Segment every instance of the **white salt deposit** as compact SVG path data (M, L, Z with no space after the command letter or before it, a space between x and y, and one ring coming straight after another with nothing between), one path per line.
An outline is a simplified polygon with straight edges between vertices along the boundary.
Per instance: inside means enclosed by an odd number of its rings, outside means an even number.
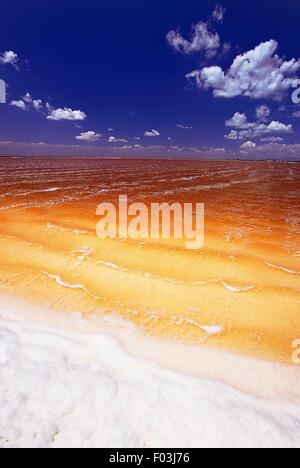
M12 318L2 311L0 319L0 447L161 447L300 447L300 409L299 400L267 399L245 393L217 380L194 377L168 370L148 360L135 357L125 350L118 340L108 333L90 333L64 332Z

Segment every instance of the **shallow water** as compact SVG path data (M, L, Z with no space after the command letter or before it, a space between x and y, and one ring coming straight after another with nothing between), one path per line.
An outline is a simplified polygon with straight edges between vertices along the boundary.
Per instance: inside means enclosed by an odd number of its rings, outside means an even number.
M1 158L0 163L0 236L2 243L0 254L0 292L64 313L79 312L84 316L117 314L141 327L147 334L220 348L257 357L291 363L292 342L300 337L300 197L300 165L295 163L172 161L152 160L46 159L33 158L11 159ZM100 240L96 235L96 206L102 202L117 201L119 194L127 194L132 201L154 202L171 201L205 203L205 248L199 251L187 251L177 240L163 241Z

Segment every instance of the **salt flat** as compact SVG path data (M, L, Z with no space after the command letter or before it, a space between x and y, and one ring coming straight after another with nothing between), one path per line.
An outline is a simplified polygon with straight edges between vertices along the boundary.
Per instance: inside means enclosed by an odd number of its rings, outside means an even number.
M46 447L50 448L69 447L125 447L129 448L158 447L300 447L300 400L295 398L262 398L240 390L219 380L195 377L178 372L174 372L151 360L134 356L125 350L123 344L110 333L66 332L31 323L12 311L1 308L0 336L3 349L0 371L0 392L1 408L0 431L0 447ZM263 376L254 362L248 361L248 367L256 371L258 387ZM270 370L272 364L264 362L265 370ZM222 364L222 352L219 356L215 363ZM282 377L287 378L282 367Z

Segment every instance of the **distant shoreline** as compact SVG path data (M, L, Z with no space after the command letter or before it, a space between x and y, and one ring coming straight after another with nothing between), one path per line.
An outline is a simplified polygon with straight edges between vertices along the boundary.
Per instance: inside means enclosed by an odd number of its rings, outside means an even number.
M0 155L0 159L69 159L71 160L76 159L115 160L130 161L135 160L139 161L143 160L148 161L154 160L169 161L189 161L193 162L197 161L202 162L235 162L248 163L252 162L257 163L257 162L266 163L300 163L300 156L298 160L290 160L281 159L283 160L271 159L234 159L230 158L220 159L211 159L203 158L205 159L197 158L186 157L177 158L153 156L154 157L139 157L135 156L129 157L130 156L123 157L101 156L32 156L10 156Z

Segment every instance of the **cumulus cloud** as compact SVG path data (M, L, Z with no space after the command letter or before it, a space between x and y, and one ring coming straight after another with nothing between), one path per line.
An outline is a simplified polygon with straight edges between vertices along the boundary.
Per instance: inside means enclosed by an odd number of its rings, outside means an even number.
M267 132L273 133L291 133L293 132L293 128L291 124L286 125L286 124L281 123L278 121L272 121L269 125L265 126L267 127Z
M28 91L21 99L11 101L10 105L18 108L24 110L28 110L32 109L39 112L43 110L46 115L48 120L58 121L62 120L77 121L82 121L86 119L87 115L83 112L79 110L73 110L69 108L60 108L56 109L47 102L45 105L41 99L34 99Z
M12 101L11 101L10 105L18 108L24 111L28 110L27 109L26 103L22 100L14 100Z
M225 135L225 139L232 140L232 141L236 141L240 139L239 136L239 132L236 130L231 130L229 134Z
M110 138L109 136L108 142L111 143L128 143L128 140L120 138L114 137L116 136L111 136Z
M62 108L54 109L50 107L49 111L49 115L47 117L48 120L59 121L63 120L74 121L82 121L86 119L87 115L83 112L79 110L73 110L69 108Z
M22 100L27 103L30 104L31 104L33 100L30 94L31 93L26 92L28 93L24 96L23 96Z
M37 111L41 111L43 109L43 105L42 100L38 99L37 100L33 100L32 104L34 109Z
M246 114L238 113L237 111L232 118L226 121L226 126L231 127L237 128L242 129L240 128L246 129L244 128L249 128L249 122L248 122Z
M292 145L276 142L270 142L265 144L259 145L254 146L256 147L250 147L241 149L241 153L247 154L247 158L256 159L262 159L281 160L300 161L300 144L290 144Z
M15 100L11 102L11 105L19 108L25 111L25 110L29 110L32 108L37 111L41 111L43 108L43 104L41 100L39 99L33 99L29 92L19 100Z
M240 154L245 155L247 159L260 160L277 160L300 161L300 144L289 144L283 143L279 141L266 141L262 144L255 144L253 141L249 140L256 145L254 146L250 144L245 146L242 145L240 149Z
M159 137L160 135L160 134L157 130L153 129L152 131L146 131L144 134L144 136L149 137Z
M26 111L24 110L28 110L28 108L25 103L21 98L19 101L11 101L10 105L14 107L18 107L16 108Z
M206 67L200 70L196 70L186 75L187 79L196 82L197 86L201 89L207 90L212 89L215 97L222 98L233 98L239 96L246 96L253 99L260 99L267 98L279 101L283 99L295 79L300 68L300 60L292 59L287 61L277 55L278 43L275 39L260 44L254 49L237 56L228 71L224 72L220 66Z
M210 30L209 28L209 24L201 21L192 27L192 31L190 36L190 40L185 39L180 33L179 31L171 30L167 35L167 40L170 46L179 52L190 55L196 52L203 52L208 58L212 57L216 55L221 46L220 38L218 33Z
M212 14L212 18L217 22L222 23L226 12L226 9L222 6L219 3L215 8Z
M289 134L293 132L293 127L291 124L287 125L278 121L273 121L268 124L260 122L249 122L246 115L241 113L235 113L233 117L225 122L226 126L233 128L229 134L225 135L225 138L231 140L248 140L265 137L275 134Z
M43 105L42 100L38 99L33 99L31 95L27 91L27 93L22 99L30 108L31 105L33 109L37 111L41 111L43 109Z
M99 140L102 136L102 135L93 131L89 131L85 132L82 132L80 135L75 137L76 139L80 141L91 142L95 142Z
M16 69L20 68L18 66L19 59L18 56L15 52L11 51L7 51L1 54L0 55L0 65L11 65Z
M261 106L257 106L256 111L256 116L259 121L266 121L271 114L271 109L266 105L259 105Z
M240 148L242 150L244 150L253 149L257 147L256 143L255 143L251 141L247 141L241 145Z

